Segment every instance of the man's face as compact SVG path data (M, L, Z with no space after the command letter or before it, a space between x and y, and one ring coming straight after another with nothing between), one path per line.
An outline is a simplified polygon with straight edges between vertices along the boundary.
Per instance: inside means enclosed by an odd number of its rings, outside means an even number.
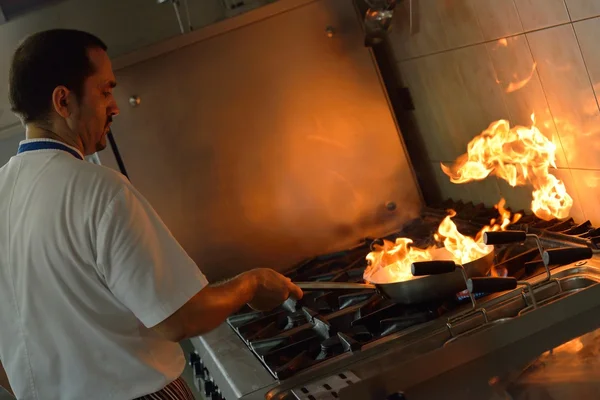
M93 74L87 78L84 84L82 96L78 103L77 108L70 119L69 124L72 131L77 132L82 141L85 155L89 155L102 150L106 147L106 136L109 130L113 116L118 115L119 110L112 93L116 83L110 60L106 52L100 49L94 48L88 50L88 56L94 69Z

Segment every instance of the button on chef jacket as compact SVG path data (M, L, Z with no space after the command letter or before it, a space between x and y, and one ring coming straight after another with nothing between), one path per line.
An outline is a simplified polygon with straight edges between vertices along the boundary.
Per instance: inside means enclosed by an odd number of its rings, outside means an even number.
M180 376L186 361L179 345L162 339L149 328L164 320L208 284L206 278L174 238L145 198L120 174L108 168L84 161L77 150L49 140L28 140L21 142L20 149L30 150L18 154L0 169L0 326L0 359L6 370L12 387L18 399L65 400L99 399L130 399L157 391Z

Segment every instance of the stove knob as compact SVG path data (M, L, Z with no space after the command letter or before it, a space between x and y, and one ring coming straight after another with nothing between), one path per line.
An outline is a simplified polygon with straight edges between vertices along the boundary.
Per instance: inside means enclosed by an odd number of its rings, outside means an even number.
M212 395L215 391L215 385L211 378L210 380L206 380L204 386L204 392L206 397L211 397Z
M204 371L205 369L201 363L197 363L193 365L194 375L196 377L204 379Z
M195 352L191 352L189 358L189 365L193 367L194 365L195 364L201 361L200 356Z
M407 400L404 394L405 393L399 392L386 396L386 400Z

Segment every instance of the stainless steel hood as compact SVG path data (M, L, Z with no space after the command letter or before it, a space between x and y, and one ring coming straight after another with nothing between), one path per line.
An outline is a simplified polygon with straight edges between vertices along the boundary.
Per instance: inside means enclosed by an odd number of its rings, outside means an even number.
M420 193L371 51L365 47L361 19L350 0L299 1L282 0L218 24L172 39L115 61L119 83L118 98L122 110L112 129L131 180L149 200L181 243L211 280L223 278L260 265L283 269L304 258L352 244L363 236L384 234L416 215L422 204ZM118 169L110 152L103 152L101 161ZM129 106L130 96L139 96L140 103Z

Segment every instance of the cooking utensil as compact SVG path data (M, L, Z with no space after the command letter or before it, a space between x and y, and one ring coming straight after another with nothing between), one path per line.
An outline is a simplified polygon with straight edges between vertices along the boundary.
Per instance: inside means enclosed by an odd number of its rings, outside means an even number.
M466 289L465 277L461 271L461 266L450 260L451 254L442 248L435 250L433 261L416 262L412 264L412 272L414 279L390 283L376 283L377 273L373 276L369 284L338 282L295 282L302 290L373 290L397 303L406 304L422 303L454 295ZM494 257L493 246L487 246L488 253L481 257L462 266L467 277L477 277L484 276L492 266Z
M519 286L525 286L529 293L533 307L537 309L537 302L535 298L532 285L526 281L519 281L513 277L475 277L468 279L467 288L470 293L482 292L485 293L493 293L511 290L515 289Z
M534 234L529 234L524 231L517 230L511 231L487 232L483 233L483 240L485 244L492 245L496 245L518 243L524 243L528 239L534 239L541 257L543 257L544 250L540 238ZM546 270L546 281L551 281L551 273L548 265L544 263L544 266ZM560 284L557 280L556 282L560 288Z
M485 244L492 245L509 244L516 243L522 243L526 241L526 239L534 239L541 255L543 252L543 247L540 240L538 236L534 234L529 234L524 231L516 231L496 231L484 232L483 236L483 240Z
M600 250L587 247L566 247L564 248L560 248L545 250L542 255L542 260L546 266L555 265L564 265L592 258L596 254L600 254Z
M582 246L558 248L545 250L542 246L538 235L528 234L524 231L504 231L500 232L485 232L483 238L485 244L494 245L523 242L528 238L534 238L537 243L543 263L547 268L551 265L564 265L592 258L594 254L600 254L600 250ZM549 277L551 271L547 270Z

